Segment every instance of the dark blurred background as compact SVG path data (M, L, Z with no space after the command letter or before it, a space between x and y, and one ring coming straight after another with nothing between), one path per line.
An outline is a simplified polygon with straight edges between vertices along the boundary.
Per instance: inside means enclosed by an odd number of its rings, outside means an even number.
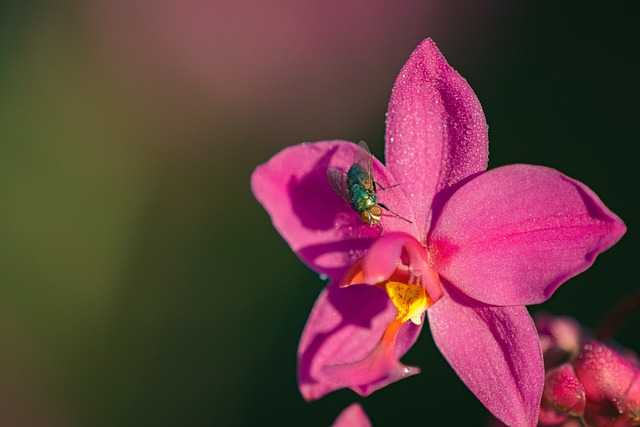
M300 142L335 138L367 141L376 155L382 156L385 110L395 76L420 40L432 36L451 65L469 81L483 105L490 128L491 167L514 163L546 164L588 184L630 229L619 245L599 257L593 268L562 286L548 303L529 310L571 315L595 328L618 301L640 288L637 274L640 218L638 186L639 10L637 1L605 2L418 1L346 0L339 1L71 0L55 2L4 0L0 14L0 425L24 426L291 425L327 426L350 401L361 401L375 425L484 425L488 415L437 352L427 328L404 362L421 366L423 373L362 399L346 389L311 404L303 402L295 383L295 349L307 315L324 282L298 262L249 191L251 170L281 149ZM640 351L640 321L636 315L616 336L624 344Z

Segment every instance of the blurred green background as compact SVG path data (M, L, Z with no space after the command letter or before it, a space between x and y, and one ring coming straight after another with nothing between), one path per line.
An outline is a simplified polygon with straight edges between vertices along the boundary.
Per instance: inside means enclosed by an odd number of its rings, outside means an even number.
M284 147L304 141L331 139L366 140L378 156L382 156L385 112L394 78L418 42L428 36L434 39L449 62L468 80L482 102L490 128L491 167L518 162L552 166L590 186L630 229L621 242L599 258L593 268L562 286L548 303L530 310L572 315L594 328L617 302L640 288L637 275L638 226L639 7L637 1L603 2L416 1L278 1L270 2L138 0L12 1L0 5L0 425L24 426L291 425L327 426L350 401L361 401L375 425L484 425L488 415L438 353L426 329L404 362L422 367L423 373L362 399L346 389L311 404L303 402L295 385L295 348L308 313L324 283L298 261L272 227L268 217L251 195L248 180L253 169ZM618 340L639 351L640 321L636 315L619 333Z

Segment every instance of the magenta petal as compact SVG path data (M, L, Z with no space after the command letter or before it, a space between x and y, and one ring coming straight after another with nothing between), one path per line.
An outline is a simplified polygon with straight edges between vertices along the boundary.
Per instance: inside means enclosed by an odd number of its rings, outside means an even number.
M424 249L418 241L412 236L406 233L393 232L395 233L388 233L378 239L371 247L362 261L362 266L365 276L366 283L370 284L374 284L386 281L396 268L397 264L401 261L400 256L405 249L409 257L409 265L416 274L426 274L426 269L429 268L426 264L426 255Z
M302 335L298 351L298 380L301 393L306 400L315 400L334 390L346 387L351 387L359 390L362 385L359 377L351 384L327 373L327 367L331 366L349 364L363 360L376 346L382 337L387 326L396 316L396 310L383 290L374 286L351 286L343 289L333 283L321 293L313 308ZM414 343L422 327L408 322L400 330L395 346L395 351L398 358L402 357Z
M376 284L387 280L395 270L400 259L401 253L406 241L410 239L414 239L412 236L401 233L392 233L379 238L371 247L362 261L362 267L366 283L371 284Z
M334 422L331 427L371 427L372 424L360 404L354 403L344 409L338 417Z
M416 48L402 69L394 85L388 109L386 136L386 162L414 207L419 233L416 237L423 242L430 227L432 207L437 209L439 202L433 200L439 192L478 172L486 170L488 159L488 141L486 121L480 103L466 80L450 67L432 40L427 39Z
M429 238L429 244L436 270L445 278L472 298L494 305L524 305L540 303L549 298L560 284L591 266L597 255L609 248L620 239L626 229L622 221L606 207L590 189L555 170L546 167L526 165L512 165L494 169L473 179L456 191L446 204Z
M345 141L328 141L301 144L284 149L254 171L251 180L252 192L271 216L274 226L300 258L311 268L332 278L339 278L347 267L352 264L381 232L380 227L372 227L362 222L358 214L332 190L327 178L327 168L332 167L346 171L353 163L356 144ZM378 192L380 202L411 220L412 215L411 208L402 192L398 188ZM414 233L415 226L391 215L383 215L382 223L386 231L400 230ZM376 181L386 187L393 185L397 182L379 161L373 158L373 174Z
M536 426L544 379L544 371L541 351L534 323L527 311L524 307L499 307L482 305L462 295L457 295L449 292L427 312L433 337L438 348L462 380L476 396L497 418L511 426Z
M409 366L402 364L394 353L393 348L388 351L378 347L364 359L355 363L325 366L325 372L329 377L345 387L349 387L360 395L365 397L378 390L392 383L400 380L420 373L420 368Z

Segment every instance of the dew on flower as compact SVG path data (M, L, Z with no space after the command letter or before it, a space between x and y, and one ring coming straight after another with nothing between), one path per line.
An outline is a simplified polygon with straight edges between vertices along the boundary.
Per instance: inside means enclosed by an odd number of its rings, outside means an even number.
M581 329L579 336L582 342L577 353L560 351L561 340L556 340L545 346L549 339L545 332L541 332L540 336L545 354L546 369L545 385L540 410L540 426L559 426L575 417L583 426L606 427L604 426L630 427L640 425L640 399L634 387L640 391L640 367L634 361L636 357L633 353L617 344L615 348L591 337L589 332ZM565 317L555 317L548 315L537 316L539 331L547 331L551 328L558 331L570 324L573 335L576 322ZM564 354L564 358L558 358L557 354ZM548 358L548 354L556 355L552 358Z
M544 382L544 364L534 323L525 306L545 302L564 281L591 267L597 255L612 247L627 230L623 222L585 185L551 168L524 164L510 165L488 170L488 129L480 103L468 83L448 64L431 39L423 41L411 55L394 84L386 118L385 149L386 165L350 141L333 140L288 147L257 168L252 177L252 191L271 216L274 226L300 258L318 274L328 277L327 285L318 298L303 331L298 350L298 385L305 400L314 400L345 386L364 396L421 371L416 367L405 366L400 360L412 346L424 325L429 327L436 346L460 378L491 413L507 424L532 426L537 422ZM372 233L369 225L378 221L377 210L367 213L373 205L363 205L367 224L345 215L345 200L352 208L356 200L376 203L370 187L358 181L358 194L344 191L342 180L357 158L367 159L360 162L372 171L361 176L399 187L384 193L384 201L407 220L385 220L383 233ZM569 334L565 335L569 355L577 351Z

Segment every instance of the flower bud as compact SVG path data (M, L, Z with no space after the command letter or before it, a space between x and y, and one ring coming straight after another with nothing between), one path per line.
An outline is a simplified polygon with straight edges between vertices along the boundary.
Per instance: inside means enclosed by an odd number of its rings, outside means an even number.
M585 412L585 417L590 425L599 426L635 426L640 425L640 368L614 350L600 342L593 340L584 344L574 364L577 377L584 387L586 397L589 403Z
M544 357L545 367L548 369L553 367L568 360L577 354L580 346L580 341L582 333L581 328L578 322L572 318L564 316L560 317L552 316L548 314L540 313L535 316L534 320L537 328Z
M584 412L586 401L585 392L584 388L578 379L572 365L567 362L547 372L545 379L545 383L542 400L543 406L550 407L560 413L572 416L580 416Z

